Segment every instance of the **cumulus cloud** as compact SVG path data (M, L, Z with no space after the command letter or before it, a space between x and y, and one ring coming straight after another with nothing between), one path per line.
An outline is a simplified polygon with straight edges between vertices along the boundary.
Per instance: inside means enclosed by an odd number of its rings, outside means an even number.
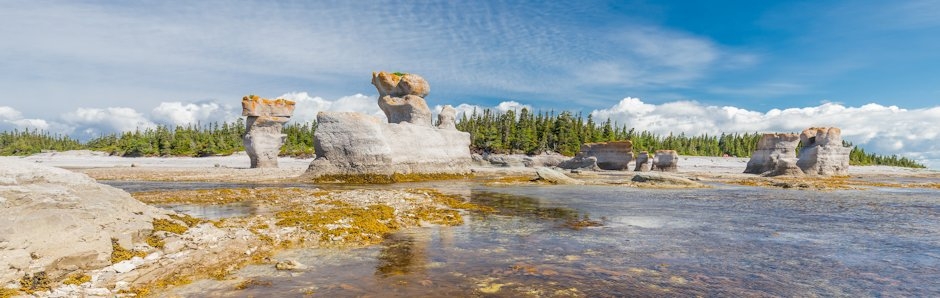
M215 102L186 103L180 102L163 102L151 111L153 120L159 123L169 125L183 125L200 123L223 122L228 122L236 120L240 115L234 113L234 108L229 106L223 106Z
M71 131L66 132L76 134L78 138L82 138L93 137L112 132L132 131L138 129L143 129L152 128L157 125L142 114L131 108L121 107L109 107L107 108L79 108L74 111L66 113L61 116L63 123L69 126Z
M19 129L27 129L50 130L50 123L42 119L24 119L21 112L11 107L5 106L0 106L0 129L4 130Z
M648 104L637 98L628 97L608 108L591 111L595 119L610 119L621 125L660 134L683 133L690 135L754 132L799 132L806 128L816 126L836 126L843 130L843 138L865 148L870 152L902 155L928 163L934 168L940 167L940 145L938 139L940 128L935 125L940 116L940 107L911 110L871 103L858 107L851 107L836 103L826 103L812 107L782 109L773 109L766 112L752 111L730 106L710 106L691 101L679 101L660 104Z
M279 97L297 102L291 121L302 122L315 121L317 113L323 111L346 112L357 112L376 116L384 119L385 115L381 111L378 106L376 97L357 94L349 96L345 96L335 100L328 100L318 96L312 97L306 92L290 92Z
M468 117L475 111L481 113L487 109L500 112L505 112L511 110L518 112L520 110L524 108L532 111L533 107L527 104L523 104L515 101L503 101L496 105L491 107L463 103L453 107L456 111L456 116L458 120L465 115ZM441 105L436 105L431 109L435 117L442 110L443 106Z

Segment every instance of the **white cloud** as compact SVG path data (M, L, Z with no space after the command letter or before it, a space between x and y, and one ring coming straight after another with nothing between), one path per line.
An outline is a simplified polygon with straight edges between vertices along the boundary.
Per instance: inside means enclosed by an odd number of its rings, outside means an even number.
M74 111L63 114L61 118L64 124L71 128L66 133L78 132L76 137L82 138L93 137L113 132L132 131L138 129L143 129L152 128L157 125L142 114L131 108L121 107L109 107L104 109L96 108L79 108Z
M530 111L532 110L532 106L524 104L519 103L515 101L504 101L495 106L495 109L501 112L505 112L510 110L517 111L518 111L524 108Z
M18 130L27 129L50 130L50 123L42 119L24 119L21 112L11 107L5 106L0 106L0 130L20 129Z
M336 100L331 101L318 96L312 97L306 92L294 92L285 94L277 98L289 99L296 102L295 111L290 121L302 122L315 121L317 113L323 111L348 112L357 112L376 116L384 119L385 115L381 111L378 106L376 97L359 94L342 97Z
M240 116L232 112L234 108L227 106L223 106L214 102L191 103L173 102L162 102L157 107L152 110L152 117L155 122L170 125L183 125L200 123L205 124L213 122L229 122L235 120Z
M595 110L590 113L597 119L610 119L622 125L661 134L682 133L690 135L755 132L799 132L806 128L816 126L836 126L842 129L844 139L860 145L868 151L883 154L896 154L913 158L929 163L935 168L940 167L940 128L936 124L940 116L940 107L907 110L894 106L885 106L873 103L857 107L849 107L835 103L825 103L814 107L774 109L764 113L730 106L708 106L692 101L679 101L660 104L648 104L639 99L629 97L606 109Z

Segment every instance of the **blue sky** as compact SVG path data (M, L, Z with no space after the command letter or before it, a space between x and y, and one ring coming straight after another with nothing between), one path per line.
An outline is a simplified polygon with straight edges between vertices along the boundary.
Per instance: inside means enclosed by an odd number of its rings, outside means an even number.
M682 130L682 125L665 126L654 119L686 118L695 111L725 111L729 120L711 119L717 131L790 129L804 125L842 125L856 143L870 143L873 151L904 154L924 160L940 159L937 132L913 126L940 124L940 1L636 1L498 2L476 1L419 2L401 1L12 1L0 2L0 87L6 98L0 101L0 128L36 127L74 134L106 132L153 124L237 118L236 106L242 95L257 94L268 97L302 94L319 108L372 111L367 98L376 94L368 80L375 69L419 73L432 84L429 103L489 107L509 102L546 110L573 110L604 115L655 131ZM791 125L748 126L734 120L742 117L773 118L775 109L807 116ZM908 126L853 133L849 121L875 114L867 104L876 104L884 114L868 123L892 127L891 119L905 120ZM658 112L628 111L625 102L637 107L648 105ZM878 139L882 133L893 133L892 139ZM815 121L813 117L845 118ZM701 132L687 123L689 133Z

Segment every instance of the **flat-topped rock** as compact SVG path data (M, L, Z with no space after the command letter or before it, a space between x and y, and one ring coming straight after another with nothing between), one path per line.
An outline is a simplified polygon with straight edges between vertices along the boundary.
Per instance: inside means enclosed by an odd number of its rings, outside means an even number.
M616 142L588 143L582 145L578 154L568 162L564 162L558 166L567 169L592 168L596 167L590 163L595 163L597 168L604 170L625 170L629 169L629 164L633 159L632 142L628 141L618 141Z
M796 168L796 148L800 141L800 136L792 133L768 133L762 135L755 150L752 154L744 173L759 174L767 176L792 175L798 175L803 173Z
M252 95L244 97L242 101L243 116L247 116L246 125L246 132L243 138L243 144L250 159L250 168L276 168L280 147L285 143L286 135L281 132L284 125L289 119L293 112L295 104L293 101L281 99L271 100Z
M812 175L847 175L848 171L851 148L843 146L841 134L841 129L834 127L813 127L805 130L801 133L800 138L803 146L800 151L798 157L797 165L805 174Z
M292 116L295 106L295 102L289 100L281 99L270 100L262 98L256 95L244 96L242 102L242 116L253 116L288 117Z

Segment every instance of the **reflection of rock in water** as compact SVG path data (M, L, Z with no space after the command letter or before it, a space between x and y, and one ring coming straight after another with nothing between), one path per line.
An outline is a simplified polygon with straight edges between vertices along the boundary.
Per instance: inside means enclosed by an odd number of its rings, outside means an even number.
M427 262L426 251L427 241L417 240L413 235L397 234L392 234L383 241L381 250L378 257L378 263L375 274L379 276L386 277L397 275L401 275L423 270Z
M568 228L578 230L585 227L600 226L603 224L599 221L591 219L589 214L580 212L575 209L560 207L547 207L542 205L539 199L526 196L483 191L485 192L472 192L471 197L471 202L486 206L493 207L497 211L496 213L502 215L542 219L563 220L562 226Z

